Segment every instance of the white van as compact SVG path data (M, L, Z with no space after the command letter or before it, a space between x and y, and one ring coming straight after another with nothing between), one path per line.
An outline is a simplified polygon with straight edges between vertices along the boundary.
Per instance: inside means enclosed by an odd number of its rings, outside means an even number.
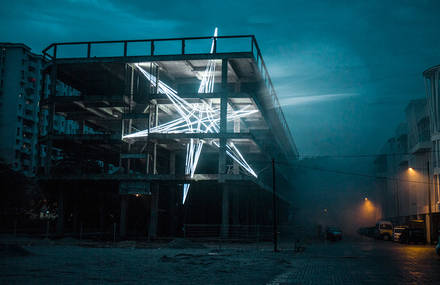
M376 225L376 238L382 239L386 241L391 240L391 238L393 235L393 224L389 221L379 221Z

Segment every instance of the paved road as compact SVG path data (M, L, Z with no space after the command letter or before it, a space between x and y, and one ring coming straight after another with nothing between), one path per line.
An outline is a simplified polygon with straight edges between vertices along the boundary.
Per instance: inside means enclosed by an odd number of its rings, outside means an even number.
M220 247L207 244L198 248L189 248L171 247L165 244L156 244L133 242L123 242L116 244L110 244L72 240L49 241L33 239L0 239L0 284L174 284L365 284L440 284L440 258L436 255L432 246L414 245L405 245L388 242L369 240L355 242L317 243L309 245L303 253L293 253L292 249L273 254L270 243L257 247L251 244L225 244Z
M306 251L296 256L290 268L273 279L269 284L440 284L440 258L436 255L432 246L416 245L407 245L381 241L368 240L359 242L341 242L320 244L308 247Z

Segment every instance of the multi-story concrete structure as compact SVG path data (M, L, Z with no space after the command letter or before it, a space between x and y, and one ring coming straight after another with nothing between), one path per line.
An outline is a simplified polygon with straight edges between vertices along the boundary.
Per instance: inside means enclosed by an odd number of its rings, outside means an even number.
M0 156L6 163L11 165L16 170L20 170L27 175L32 175L36 170L38 166L38 151L37 147L38 137L38 105L40 94L40 85L41 77L40 73L43 62L42 56L32 53L29 47L23 44L4 43L0 43L0 125L0 131L2 139L0 141Z
M119 232L122 237L134 232L147 233L149 237L175 234L177 224L221 224L220 233L227 237L231 225L271 224L276 213L272 212L272 174L269 167L273 157L276 162L276 178L279 218L282 223L287 219L290 207L289 194L293 190L287 165L299 156L256 41L253 36L234 36L103 42L69 43L52 44L42 52L49 61L43 81L59 81L81 92L78 96L58 96L55 84L48 85L49 95L40 104L49 113L47 133L43 134L40 142L48 146L47 153L51 154L54 148L62 148L66 157L76 158L82 164L101 161L102 170L87 171L82 167L59 172L48 154L46 161L45 176L40 177L43 184L59 197L58 233L64 232L65 214L73 216L71 228L77 230L77 221L85 217L81 212L87 211L99 221L88 218L89 225L105 231L115 223L119 224ZM63 115L79 124L76 134L64 135L54 132L54 115ZM96 131L92 134L85 132L86 126ZM78 205L79 195L86 197Z
M439 106L440 88L440 65L427 69L423 74L425 81L426 96L428 105L428 111L430 118L430 138L432 150L430 160L431 158L431 177L432 185L429 198L430 205L428 207L428 211L432 213L432 222L433 226L432 231L433 229L434 236L440 228L440 189L439 185L440 181L440 110Z
M47 112L40 114L40 110L39 105L42 87L42 79L41 72L46 62L41 55L34 54L29 47L20 43L0 43L0 131L2 138L0 142L0 157L15 170L23 172L26 176L32 176L36 174L39 168L45 162L39 160L39 151L42 151L42 156L45 156L44 151L46 147L38 145L39 128L47 129ZM72 132L79 127L75 122L67 120L62 116L57 115L54 121L54 130L59 133ZM57 82L57 93L66 96L74 95L76 91L60 82ZM61 157L61 149L54 149L54 159Z
M417 100L412 100L405 109L406 115L406 122L398 126L395 136L389 139L382 149L381 154L376 160L375 159L378 190L382 193L382 211L386 219L390 219L397 224L402 224L406 223L410 220L424 220L425 222L428 239L431 235L430 233L437 230L437 225L431 222L430 217L432 212L432 206L429 202L434 196L435 183L432 183L433 173L432 171L433 167L431 152L430 117L428 111L427 101L424 99Z

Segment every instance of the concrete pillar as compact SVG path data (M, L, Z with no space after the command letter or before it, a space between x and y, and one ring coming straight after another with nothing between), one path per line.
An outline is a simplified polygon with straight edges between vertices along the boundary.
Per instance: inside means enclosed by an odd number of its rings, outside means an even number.
M239 190L236 185L232 185L230 186L234 188L232 189L230 189L231 199L231 210L232 220L232 224L236 225L240 224L240 218L239 220L240 210L240 194Z
M240 133L240 118L234 118L234 133ZM235 161L233 161L233 173L234 175L238 175L239 173L239 164Z
M127 195L121 195L120 214L120 233L119 233L121 238L125 238L126 236L126 226L127 214L126 216L127 208Z
M99 202L98 200L99 206L99 227L101 234L102 235L105 230L105 214L104 201L104 197L103 193L99 193Z
M79 213L78 198L76 197L74 201L73 212L73 232L75 233L79 233Z
M220 100L220 135L227 133L227 102L228 98L227 91L227 82L228 60L223 58L222 63L222 83L221 81L222 89L222 94ZM226 144L227 142L226 137L222 136L221 135L219 145L220 143L219 152L219 167L218 165L219 182L224 182L224 178L226 163Z
M426 234L426 242L429 244L431 244L431 221L429 213L428 215L427 213L425 218Z
M229 190L227 185L225 184L221 184L222 190L222 219L221 232L221 236L222 238L226 238L228 237L229 229Z
M59 190L58 195L58 207L57 216L58 214L56 227L57 235L59 236L63 236L64 232L64 192L63 190Z
M176 185L173 184L170 188L169 194L169 216L170 220L169 227L169 234L174 237L176 230L176 222L177 224L176 217L177 195L177 189ZM175 163L176 153L174 152L170 152L170 158L169 162L170 164L169 166L171 175L175 175Z
M46 153L45 170L45 174L48 175L50 174L52 163L52 153L53 143L52 139L54 122L55 108L55 103L51 100L49 104L48 117L48 131L47 129L48 140L46 146ZM51 71L50 80L51 80L50 85L49 100L53 99L56 95L57 72L57 66L54 62L51 67Z
M244 223L245 225L249 225L250 223L250 199L248 195L246 195L246 197L244 205Z
M170 152L169 166L170 172L171 175L175 175L175 169L176 153L174 152Z
M155 239L157 236L158 213L159 190L159 186L157 183L152 185L153 186L151 192L150 215L150 221L149 225L148 238L151 239Z
M169 235L174 236L176 232L177 216L176 212L177 212L176 206L177 206L177 190L175 185L170 186L169 197L169 220L170 218L169 225Z
M250 214L251 216L251 222L250 222L252 225L256 225L257 223L257 194L255 190L256 189L252 189L251 204Z
M153 148L153 174L157 174L157 143L154 143ZM155 107L155 123L154 123L157 128L158 125L158 115L159 111L158 104L156 104Z
M232 198L232 222L235 226L236 225L240 224L240 191L237 186L234 185L230 192L231 192ZM234 121L234 133L239 133L240 131L240 118L235 118ZM233 174L238 176L239 172L239 164L235 161L233 161Z

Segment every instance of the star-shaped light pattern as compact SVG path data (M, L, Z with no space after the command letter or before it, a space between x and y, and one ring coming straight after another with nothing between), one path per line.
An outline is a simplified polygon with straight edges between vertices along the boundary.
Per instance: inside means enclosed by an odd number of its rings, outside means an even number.
M219 125L220 119L220 109L212 107L211 103L204 101L201 103L192 104L180 97L176 91L160 80L158 82L155 76L146 71L139 63L135 63L136 68L142 73L151 84L155 87L157 82L157 89L158 93L165 94L172 103L179 114L180 118L174 120L151 128L148 130L139 131L123 136L123 139L145 137L150 133L219 133L220 129ZM205 140L191 138L187 146L185 170L185 174L193 178ZM215 73L216 62L210 59L203 74L198 93L213 93L214 89ZM237 163L250 174L257 178L257 175L244 158L233 142L229 141L226 145L226 154L232 158ZM228 111L227 118L228 121L247 116L258 111L256 110L248 110L249 105L239 110ZM184 184L183 193L183 204L185 201L191 184ZM211 140L211 144L219 148L219 142ZM211 47L211 53L213 53L214 47L214 38ZM214 37L218 36L216 27Z

